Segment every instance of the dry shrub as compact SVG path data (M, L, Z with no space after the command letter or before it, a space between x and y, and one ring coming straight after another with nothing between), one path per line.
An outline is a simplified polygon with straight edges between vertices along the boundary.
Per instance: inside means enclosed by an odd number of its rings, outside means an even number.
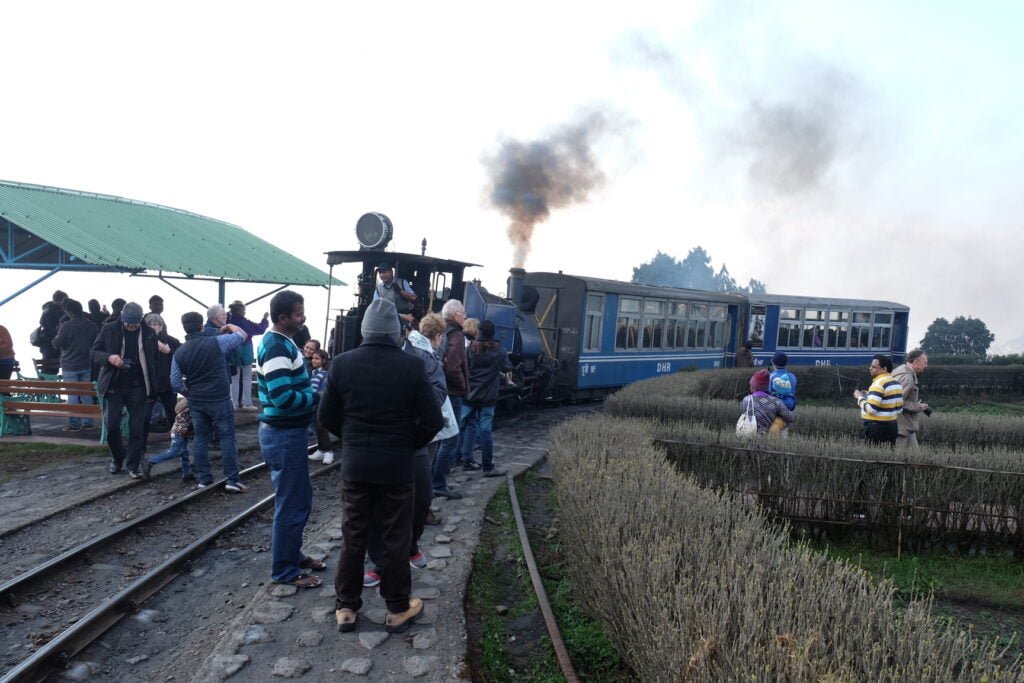
M666 421L684 421L703 424L711 428L732 432L741 410L737 400L714 398L682 391L702 391L701 381L695 386L676 379L679 375L636 383L607 399L606 409L611 415L650 418ZM922 444L930 448L938 448L967 453L989 449L1024 450L1024 417L952 414L935 414L921 419L922 427L919 437ZM861 429L860 413L851 397L849 409L798 405L796 412L797 422L793 431L809 437L824 439L855 437ZM697 373L711 376L718 373ZM691 380L694 372L684 379ZM799 394L803 395L802 383Z
M981 392L994 391L1024 392L1024 366L932 366L919 376L920 390L926 398L942 395L976 395ZM624 387L619 394L642 393L653 391L666 395L686 395L704 398L737 398L747 393L750 376L755 369L748 368L678 373ZM798 397L826 400L849 398L855 388L867 389L871 382L871 378L865 367L813 367L795 366L790 369L798 378Z
M787 534L738 499L699 488L690 478L678 476L661 451L650 445L654 423L601 417L574 420L555 431L551 457L568 561L581 595L590 596L592 611L642 681L718 681L722 680L877 681L1024 680L1017 662L1001 668L996 650L931 619L929 604L916 601L897 613L890 583L874 584L861 570L787 543Z

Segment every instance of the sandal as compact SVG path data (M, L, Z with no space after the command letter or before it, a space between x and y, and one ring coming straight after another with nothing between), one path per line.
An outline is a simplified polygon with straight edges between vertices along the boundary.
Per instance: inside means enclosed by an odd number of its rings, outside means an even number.
M300 568L316 571L322 571L326 569L326 564L319 560L314 559L310 557L305 557L299 564Z
M274 582L281 584L294 586L298 588L307 589L316 588L322 586L322 581L320 577L304 573L300 573L291 580L286 581Z

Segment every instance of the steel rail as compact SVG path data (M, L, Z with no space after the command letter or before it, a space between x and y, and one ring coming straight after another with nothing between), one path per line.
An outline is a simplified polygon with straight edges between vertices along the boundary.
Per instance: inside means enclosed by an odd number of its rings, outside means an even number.
M518 500L512 473L507 473L506 478L510 498L521 544L535 593L561 670L568 683L578 683L579 679L575 671L561 635L542 582L530 544Z
M136 612L141 604L188 568L192 559L202 554L214 540L242 524L257 513L273 504L275 495L271 494L221 525L210 531L115 595L106 600L9 672L1 679L0 683L41 682L55 670L65 668L72 657L98 638L129 613ZM340 467L340 461L311 472L311 477L317 477Z
M29 520L0 532L0 540L12 535L24 529L80 507L87 505L99 499L144 484L144 481L130 479L120 483L109 489L97 492L66 507L51 511L38 518ZM259 450L258 444L238 450L238 455Z
M93 549L118 538L172 511L190 504L198 498L208 495L227 482L227 478L223 477L214 481L210 486L195 490L173 501L161 506L142 516L131 520L111 530L63 552L0 585L0 598L13 606L15 598L14 591L30 582L47 574L86 554ZM243 470L239 474L249 474L266 467L262 461Z

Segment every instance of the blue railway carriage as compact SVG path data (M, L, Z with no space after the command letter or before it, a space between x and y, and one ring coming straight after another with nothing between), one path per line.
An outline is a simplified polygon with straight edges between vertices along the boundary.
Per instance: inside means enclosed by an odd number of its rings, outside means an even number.
M908 331L909 308L902 304L880 301L773 295L748 295L743 315L744 338L752 342L755 365L767 365L777 350L788 354L790 365L866 365L875 354L891 355L894 364L902 363L905 357Z
M707 369L725 367L734 353L740 312L746 300L741 295L633 284L594 278L542 272L525 273L521 295L517 290L514 270L509 295L536 324L543 353L557 360L551 389L553 397L578 399L599 396L634 381L691 368Z

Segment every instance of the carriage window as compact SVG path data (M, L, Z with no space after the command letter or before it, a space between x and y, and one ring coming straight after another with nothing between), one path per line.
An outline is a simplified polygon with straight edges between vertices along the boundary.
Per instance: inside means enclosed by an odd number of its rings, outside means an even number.
M664 313L666 306L666 302L660 301L644 301L644 314L643 335L641 343L644 349L661 348L663 344L662 338L664 333L665 324Z
M777 345L778 348L791 347L799 347L801 331L801 324L798 322L787 322L780 319L778 332Z
M666 322L665 337L665 348L685 348L685 337L687 304L683 303L673 303L669 305L669 318Z
M780 309L780 319L785 320L801 320L801 309Z
M587 299L587 307L585 325L584 351L598 351L601 347L601 337L604 303L604 295L598 294L588 294Z
M805 323L803 327L803 333L802 346L805 348L822 348L824 345L824 329L823 325L817 324L809 324Z
M874 326L872 330L871 347L877 349L889 349L891 340L892 318L892 313L876 312L874 318Z
M690 317L687 327L687 348L693 349L704 348L706 345L706 335L708 308L708 304L690 304Z
M828 348L834 348L845 349L848 345L849 321L849 312L845 311L829 311L829 319L827 344Z
M640 324L641 301L639 299L619 298L619 312L616 325L616 350L637 349Z
M751 306L750 310L748 330L748 338L754 348L761 348L763 345L763 338L765 322L765 306Z
M850 348L870 348L871 320L871 312L853 312L853 321L850 327Z
M707 347L714 349L725 348L725 330L727 314L727 307L722 305L711 305L709 312L711 320L708 325L708 330Z
M805 314L805 322L823 322L826 318L826 312L823 310L807 310Z

